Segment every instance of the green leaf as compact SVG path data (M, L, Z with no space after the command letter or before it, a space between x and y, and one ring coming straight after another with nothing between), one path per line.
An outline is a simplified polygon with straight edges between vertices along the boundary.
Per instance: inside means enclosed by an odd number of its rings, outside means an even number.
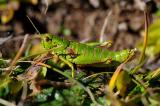
M10 84L9 83L10 89L10 93L12 94L16 94L21 90L23 86L23 82L22 81L12 80Z
M107 106L106 102L106 98L104 97L98 97L97 101L99 105L100 104L102 106ZM98 105L93 103L91 104L89 105L91 106L96 106Z
M14 75L17 75L23 73L25 70L19 67L18 69L17 67L14 71Z
M82 106L82 105L84 102L84 98L85 98L84 94L85 92L80 86L76 85L70 88L71 89L57 90L54 95L54 99L50 102L42 104L41 106L50 106L48 105L57 106Z
M42 67L42 68L38 75L38 78L42 78L46 77L47 72L47 68L46 67Z
M11 81L11 78L8 76L4 75L2 76L1 74L0 79L0 97L5 97L9 92L9 86L8 86Z
M124 96L126 94L127 88L128 88L130 83L131 83L131 78L128 73L129 72L123 71L121 71L117 78L116 85L117 89L121 92L119 93Z
M52 96L53 88L46 88L48 89L43 89L40 93L36 95L35 100L37 102L43 102L47 101L50 96Z
M8 67L7 66L7 65L6 61L0 58L0 68Z

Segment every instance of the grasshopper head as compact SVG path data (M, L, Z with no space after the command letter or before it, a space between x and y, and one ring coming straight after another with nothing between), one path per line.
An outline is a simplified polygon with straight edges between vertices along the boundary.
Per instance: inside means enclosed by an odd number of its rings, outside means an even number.
M57 47L67 46L69 41L63 39L51 34L43 34L42 37L42 43L44 47L44 48L49 49L51 49Z
M41 35L42 37L42 44L45 49L51 49L53 47L52 42L52 36L49 34L45 34Z

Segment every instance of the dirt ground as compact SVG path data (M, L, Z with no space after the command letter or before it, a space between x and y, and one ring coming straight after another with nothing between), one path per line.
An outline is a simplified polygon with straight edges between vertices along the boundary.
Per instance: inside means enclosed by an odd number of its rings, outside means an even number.
M0 34L0 38L3 38L2 42L0 46L3 57L9 57L11 53L16 52L20 46L22 41L25 34L32 34L36 33L36 31L26 16L30 17L34 24L36 26L40 33L50 33L62 36L67 38L65 39L70 39L78 41L99 41L102 28L106 19L108 23L105 29L103 40L106 41L110 40L113 41L113 45L111 49L116 50L121 50L125 48L134 48L137 41L138 41L142 38L141 33L144 29L144 21L143 6L143 2L135 0L52 0L48 0L47 4L42 0L37 3L37 5L33 5L28 3L21 3L19 9L15 11L14 17L9 23L5 24L1 24ZM69 29L70 32L69 35L65 36L62 31L64 29ZM155 13L155 5L154 5L151 13ZM156 5L158 5L159 1L155 1ZM111 15L107 17L107 16L110 11ZM4 39L8 38L7 40Z

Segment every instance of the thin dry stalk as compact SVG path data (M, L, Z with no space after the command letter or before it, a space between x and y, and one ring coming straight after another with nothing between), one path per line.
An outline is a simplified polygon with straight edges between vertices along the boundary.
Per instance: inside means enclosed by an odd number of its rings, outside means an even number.
M103 25L100 33L100 42L103 42L104 37L104 33L110 19L112 12L113 11L109 11L108 15L106 17Z
M6 71L6 74L10 74L12 71L13 66L16 64L18 59L19 59L23 52L27 41L28 35L27 33L24 38L23 42L18 52L13 60L10 65L9 70Z
M144 10L145 22L145 34L143 42L143 49L141 55L140 54L139 64L143 61L145 57L145 53L147 45L148 37L148 28L149 22L147 21L149 21L148 17L149 19L148 15L149 17L149 13L145 11Z
M69 88L74 84L66 82L61 82L48 80L42 79L44 80L41 80L35 83L38 85L51 85L55 88Z
M27 95L27 90L28 86L27 88L27 82L25 80L22 93L20 102L19 102L17 106L23 106L24 104L24 100L26 99Z
M46 14L48 10L49 5L48 0L44 0L44 2L46 6L45 11L44 9L44 14Z
M0 99L0 104L2 104L6 106L16 106L16 105L12 103L1 98Z

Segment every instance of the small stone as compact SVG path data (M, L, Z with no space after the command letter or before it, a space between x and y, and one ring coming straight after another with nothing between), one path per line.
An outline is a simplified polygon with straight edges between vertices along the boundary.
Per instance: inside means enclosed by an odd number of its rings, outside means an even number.
M89 1L93 7L97 8L101 5L100 4L99 0L89 0Z
M123 22L119 24L118 27L119 31L127 31L128 27L127 29L127 24L124 22Z

